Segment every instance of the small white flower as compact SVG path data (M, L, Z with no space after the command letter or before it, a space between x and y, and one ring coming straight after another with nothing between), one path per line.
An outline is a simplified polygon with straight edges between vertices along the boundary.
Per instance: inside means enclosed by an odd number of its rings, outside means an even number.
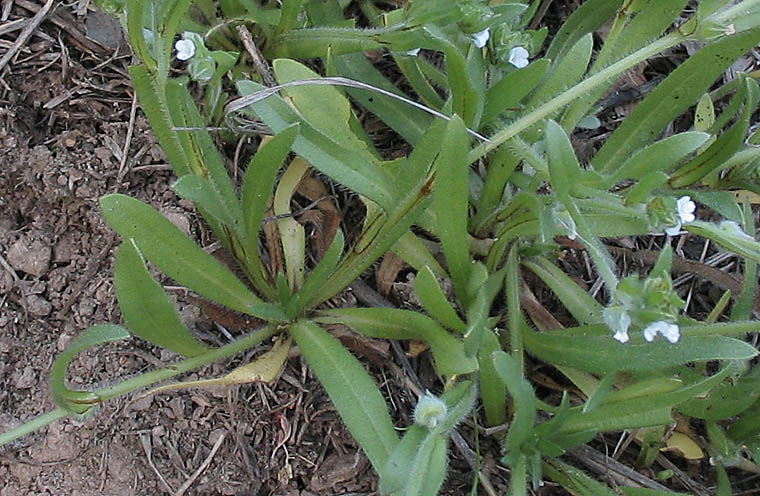
M520 46L515 46L510 51L508 62L518 68L522 68L526 67L529 63L529 58L530 54L524 47Z
M488 28L478 33L473 34L472 37L473 44L478 48L483 48L486 44L490 37L490 32Z
M629 336L627 332L625 331L617 331L612 337L622 343L625 343L629 341Z
M626 343L629 339L628 330L631 324L631 318L627 311L620 305L606 307L603 312L603 319L605 323L611 330L615 331L613 338L622 343Z
M680 339L680 327L676 324L672 324L662 321L657 321L644 328L643 334L646 341L651 342L654 340L657 334L661 334L671 343L675 344Z
M420 50L419 46L418 48L413 49L406 52L406 55L412 56L416 56L419 54Z
M195 45L192 40L186 39L180 39L175 44L175 48L177 52L177 57L180 61L184 61L188 60L194 56L196 51Z
M677 235L680 231L682 224L692 222L697 218L694 213L696 210L696 204L691 200L689 196L683 196L677 200L677 212L678 220L676 225L665 229L666 234L673 236Z

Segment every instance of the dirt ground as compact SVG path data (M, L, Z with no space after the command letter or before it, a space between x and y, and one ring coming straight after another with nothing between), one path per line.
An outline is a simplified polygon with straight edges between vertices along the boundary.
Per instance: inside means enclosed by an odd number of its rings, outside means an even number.
M135 109L126 69L131 59L123 42L117 49L100 47L81 35L92 30L92 11L77 16L78 5L56 7L3 73L0 86L0 352L0 432L54 408L47 383L52 362L68 341L91 324L120 321L112 284L113 252L119 241L100 216L98 197L116 190L152 203L178 225L209 243L191 205L178 199L169 189L173 176L141 113ZM147 495L160 494L221 495L371 493L377 484L367 462L341 424L328 399L299 358L293 358L277 384L166 393L134 402L129 397L108 403L89 418L61 420L0 452L0 495ZM107 384L150 369L176 358L138 340L86 352L70 366L70 381L82 386ZM211 342L224 343L226 339L197 308L178 298L182 318ZM30 18L39 6L17 0L2 21ZM216 364L199 371L201 376L216 376L247 357L237 357L231 362ZM9 48L19 31L2 37L2 49Z

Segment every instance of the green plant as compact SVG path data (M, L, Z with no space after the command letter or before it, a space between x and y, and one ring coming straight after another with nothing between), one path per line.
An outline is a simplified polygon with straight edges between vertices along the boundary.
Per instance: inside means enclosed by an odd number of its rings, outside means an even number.
M703 0L689 19L668 32L687 0L588 0L568 19L543 52L547 30L526 30L540 3L415 1L401 9L382 11L372 1L357 2L372 27L358 28L342 14L347 2L283 1L280 6L239 0L215 3L204 0L133 1L108 6L123 17L138 64L129 69L142 107L179 178L172 189L192 201L245 276L245 283L146 204L119 194L101 199L104 217L123 238L115 266L116 291L126 327L100 324L84 331L55 362L51 379L58 409L0 437L3 443L65 415L90 413L98 403L239 352L280 333L292 336L381 478L381 489L388 494L436 494L445 478L449 435L480 399L488 425L508 424L501 461L512 469L510 494L525 494L548 476L579 494L600 494L599 486L554 458L604 432L672 424L674 411L705 422L718 466L755 466L760 449L755 415L759 399L745 392L756 389L755 348L739 338L759 327L752 317L760 245L753 239L754 225L749 206L739 207L730 189L758 190L759 134L750 130L760 93L752 74L710 90L725 68L760 41L760 1ZM667 244L646 278L621 276L601 238L665 233L673 237L683 230L709 239L745 259L745 281L726 322L717 323L727 299L702 323L687 317L671 280L672 250ZM426 340L447 389L439 398L427 393L420 400L413 424L400 440L379 390L363 367L323 326L339 322L368 337ZM615 129L587 164L581 164L569 137L580 123L594 122L597 102L623 72L654 55L690 40L705 46L674 71ZM360 196L366 208L363 228L350 248L339 229L316 264L307 265L304 228L289 216L291 198L311 167ZM66 367L81 349L130 336L128 332L187 357L162 369L95 391L72 391L65 386ZM267 322L230 345L212 349L194 338L147 269L146 260L182 285L215 302ZM321 308L390 249L416 270L415 289L424 311L372 308ZM275 135L257 149L239 188L231 179L207 126L229 125L222 137L239 127L242 116L260 121ZM524 372L528 355L552 365L584 394L583 404L571 406L567 393L558 406L539 399ZM552 262L568 237L587 251L609 297L599 303ZM383 160L362 127L346 94L389 126L414 148L404 159ZM532 272L555 293L577 325L565 330L523 302L522 267ZM252 26L265 58L271 59L278 87L268 88L254 78L233 25ZM385 49L421 102L414 105L376 68L361 51ZM271 203L285 265L268 267L262 258L261 229ZM698 103L692 129L663 137L666 126ZM169 71L174 44L188 63L188 76L172 78ZM411 226L434 234L445 260L444 268ZM693 199L725 218L718 224L695 220ZM611 29L595 58L593 32L611 20ZM443 54L445 72L419 55L419 49ZM199 110L187 89L197 83L204 89L204 109ZM326 78L293 59L320 58ZM451 302L440 285L450 279L456 296Z

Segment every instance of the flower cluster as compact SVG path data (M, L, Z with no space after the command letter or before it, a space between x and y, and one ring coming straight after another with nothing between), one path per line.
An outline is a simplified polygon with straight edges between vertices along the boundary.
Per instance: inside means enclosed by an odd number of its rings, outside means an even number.
M613 337L622 343L629 341L629 332L631 328L642 329L644 340L651 342L661 333L670 343L676 343L680 338L680 328L676 323L678 312L684 307L685 303L673 290L671 278L665 270L658 270L642 281L636 276L629 276L619 282L613 293L613 301L603 312L604 323L614 332Z

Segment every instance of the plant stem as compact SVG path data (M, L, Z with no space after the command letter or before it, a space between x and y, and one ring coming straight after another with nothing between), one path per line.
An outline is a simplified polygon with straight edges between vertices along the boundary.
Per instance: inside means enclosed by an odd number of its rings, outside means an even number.
M493 150L506 141L545 118L566 105L581 97L609 79L618 75L641 62L659 53L687 40L688 36L675 31L633 53L593 75L509 125L497 133L486 142L472 149L468 155L468 163L474 162Z
M280 330L278 326L270 324L241 338L234 342L198 356L186 359L162 369L152 371L103 389L94 391L103 402L172 377L245 350L273 336Z
M45 426L55 421L70 415L70 413L62 408L56 408L55 410L42 414L27 422L9 431L0 434L0 446L4 445L40 429Z
M280 327L271 324L242 337L236 341L198 356L186 359L162 369L149 372L109 387L94 391L99 398L101 403L111 399L153 384L245 350L271 337L280 331ZM73 414L61 407L39 416L10 431L0 434L0 446L22 437L66 416Z

